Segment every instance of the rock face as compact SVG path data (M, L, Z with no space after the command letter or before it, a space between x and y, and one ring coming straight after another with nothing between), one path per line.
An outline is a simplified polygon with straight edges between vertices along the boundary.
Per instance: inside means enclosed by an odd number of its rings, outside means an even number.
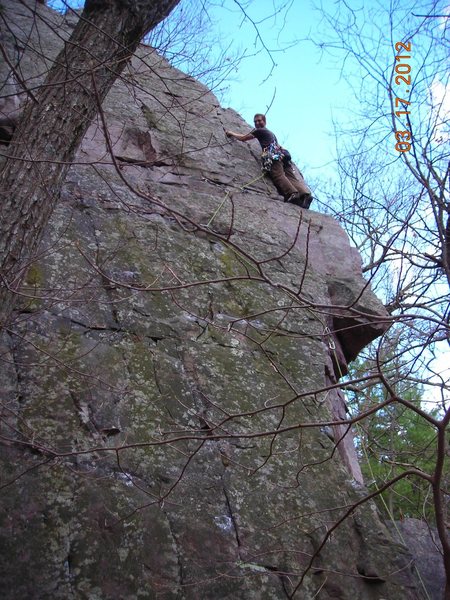
M29 269L17 316L2 341L0 382L3 393L1 432L2 475L0 536L3 549L0 580L3 598L14 599L280 599L419 599L408 552L391 538L370 502L359 504L366 495L348 426L336 424L330 437L326 424L346 417L344 400L334 384L363 346L387 329L387 314L362 277L359 257L339 225L330 217L281 203L270 182L261 177L257 145L227 141L223 129L246 131L248 127L233 110L223 108L204 86L172 68L150 48L143 46L103 106L108 131L107 142L101 119L91 126L69 175L40 253ZM8 27L3 27L2 42L30 85L37 85L74 24L46 8L27 2L1 1ZM13 85L7 64L1 74Z
M431 600L442 600L445 596L445 588L446 580L442 556L442 547L436 529L428 526L427 522L412 518L408 518L394 523L387 523L393 537L406 545L414 559L416 569L420 575L422 589L426 590L423 595Z

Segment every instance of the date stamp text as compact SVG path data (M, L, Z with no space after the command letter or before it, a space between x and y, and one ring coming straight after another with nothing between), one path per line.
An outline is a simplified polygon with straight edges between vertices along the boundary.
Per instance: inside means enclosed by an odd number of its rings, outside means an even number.
M404 90L399 90L395 98L395 108L400 109L395 111L395 115L400 118L404 115L409 115L411 102L402 97L410 93L411 83L411 67L408 61L412 56L403 52L411 52L412 42L396 42L395 49L397 53L395 57L395 69L396 75L394 79L396 85L401 86L407 85ZM411 146L411 131L394 131L396 140L395 149L399 152L406 152L410 150Z

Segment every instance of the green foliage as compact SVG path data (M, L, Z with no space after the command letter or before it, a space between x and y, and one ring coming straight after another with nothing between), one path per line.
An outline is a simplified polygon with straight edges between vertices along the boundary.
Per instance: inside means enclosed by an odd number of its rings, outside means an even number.
M436 429L421 415L413 407L420 409L423 402L423 390L421 386L410 382L404 375L402 365L398 365L395 369L391 366L390 373L392 381L389 382L398 397L411 403L410 408L395 400L360 422L357 431L356 441L362 469L367 486L373 491L407 470L413 468L428 474L433 474L436 460ZM377 500L378 506L383 513L396 519L407 517L434 519L434 511L430 483L418 476L408 476L386 490ZM356 391L349 392L350 407L353 414L358 414L386 401L390 397L385 386L378 381L360 392ZM351 374L354 378L374 373L374 363L369 359L360 359L353 364ZM434 417L439 416L436 408L429 414Z

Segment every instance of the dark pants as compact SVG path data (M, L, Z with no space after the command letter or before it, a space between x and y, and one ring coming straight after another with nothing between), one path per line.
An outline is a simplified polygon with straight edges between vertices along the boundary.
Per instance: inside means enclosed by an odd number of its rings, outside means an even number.
M282 161L277 160L272 162L272 167L270 172L270 176L279 193L284 196L285 200L293 193L298 192L301 194L311 194L310 190L306 184L301 174L297 177L294 172L292 162L288 162L285 166Z

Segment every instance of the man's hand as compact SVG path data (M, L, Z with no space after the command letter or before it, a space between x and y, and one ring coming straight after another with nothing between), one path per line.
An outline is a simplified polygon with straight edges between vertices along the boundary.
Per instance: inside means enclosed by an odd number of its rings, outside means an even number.
M225 130L225 133L228 138L233 138L243 142L248 141L254 139L254 137L251 133L245 134L240 134L229 130Z

